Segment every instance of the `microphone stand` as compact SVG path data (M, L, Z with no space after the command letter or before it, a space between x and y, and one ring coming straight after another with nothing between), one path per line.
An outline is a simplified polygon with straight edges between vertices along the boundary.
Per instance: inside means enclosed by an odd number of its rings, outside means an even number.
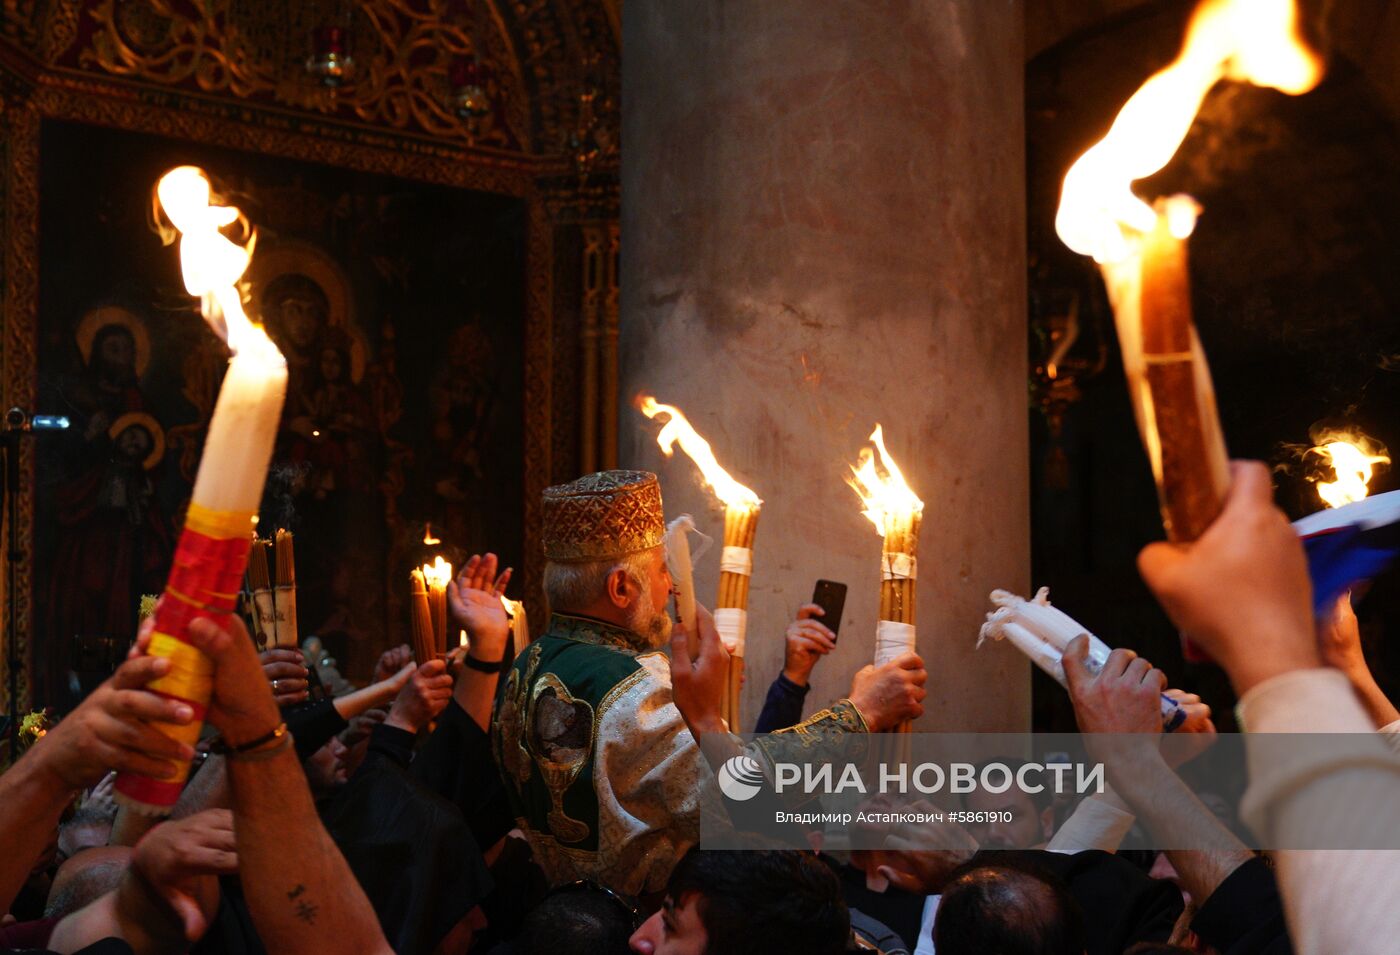
M20 722L19 715L18 686L19 659L17 597L19 563L24 559L18 528L20 480L20 444L23 437L39 432L65 430L69 427L69 420L64 416L31 415L16 406L5 413L3 430L0 434L0 450L5 458L3 516L8 525L6 557L6 634L8 657L8 698L9 754L11 766L17 760Z

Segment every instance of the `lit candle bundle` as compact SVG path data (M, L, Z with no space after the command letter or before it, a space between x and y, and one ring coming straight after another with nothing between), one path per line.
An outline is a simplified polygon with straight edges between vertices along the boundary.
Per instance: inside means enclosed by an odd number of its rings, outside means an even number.
M445 654L448 647L447 620L447 587L452 579L453 567L438 555L432 564L424 564L421 569L426 587L429 616L432 624L433 644L436 654Z
M500 600L510 620L510 627L514 651L517 655L531 640L524 602L513 600L502 595Z
M246 318L236 285L251 261L252 239L242 246L219 231L242 220L237 208L214 204L210 182L201 169L185 166L170 171L159 181L156 200L173 230L164 230L169 241L178 236L186 291L200 298L203 316L228 345L232 354L209 426L191 500L162 601L158 605L148 653L171 660L168 674L149 685L152 690L190 705L196 716L189 725L152 724L160 731L191 745L197 740L212 689L212 662L185 640L190 623L200 617L220 617L236 612L250 541L280 419L287 381L287 364L265 332ZM187 763L162 780L130 773L119 773L114 788L122 803L148 814L168 814L189 775Z
M1095 674L1102 669L1112 651L1103 642L1072 618L1051 605L1048 599L1048 588L1041 588L1031 601L1001 589L993 591L989 597L997 609L988 613L979 634L978 646L988 639L1008 641L1063 687L1068 686L1062 663L1063 654L1068 643L1077 636L1085 635L1089 638L1088 667ZM1175 700L1163 694L1161 698L1162 730L1169 732L1178 728L1185 720L1186 713Z
M452 579L452 565L438 555L433 562L412 570L410 574L410 616L412 643L416 659L421 664L447 653L449 646L447 588Z
M741 693L747 625L747 611L754 539L762 502L755 492L734 480L719 464L710 445L690 424L682 412L673 406L661 404L648 395L638 398L638 407L650 419L662 413L668 417L657 437L658 445L669 458L678 443L700 470L704 482L726 508L719 589L714 616L715 625L730 654L730 670L721 712L732 731L739 732L742 725Z
M1194 541L1218 514L1228 487L1228 463L1208 367L1192 321L1186 245L1199 209L1190 198L1178 195L1151 206L1132 193L1132 183L1163 169L1183 141L1207 92L1222 78L1242 80L1297 95L1311 89L1320 77L1320 65L1299 39L1294 0L1206 0L1197 7L1178 58L1146 82L1123 106L1107 135L1077 159L1065 177L1055 228L1068 247L1099 262L1112 304L1137 420L1156 481L1165 529L1172 541Z
M848 480L864 504L863 513L883 537L879 619L877 625L874 662L878 666L916 648L917 545L924 505L908 484L899 468L886 450L881 426L877 424L869 439L874 447L863 448ZM909 732L908 723L899 725L898 732Z

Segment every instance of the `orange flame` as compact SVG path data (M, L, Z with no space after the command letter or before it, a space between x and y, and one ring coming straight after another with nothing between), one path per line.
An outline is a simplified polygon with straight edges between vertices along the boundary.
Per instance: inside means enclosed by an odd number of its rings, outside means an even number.
M430 546L433 545L441 544L441 539L433 535L431 529L431 523L426 523L425 534L423 539L423 543Z
M858 464L851 467L852 475L846 481L856 492L865 506L863 512L881 534L888 536L893 528L922 514L924 504L909 486L900 469L885 447L881 425L877 424L869 439L875 447L861 448Z
M432 564L424 564L421 568L426 584L430 587L434 586L445 588L452 578L453 566L444 560L439 554Z
M655 418L659 413L669 416L657 437L657 443L668 458L674 453L677 442L699 469L705 484L711 488L719 500L728 507L736 507L754 510L762 506L762 501L752 490L736 481L719 465L709 444L690 424L682 412L676 407L659 403L650 395L639 395L636 403L639 410L649 418Z
M1335 480L1324 481L1317 477L1309 478L1316 482L1318 494L1328 507L1336 507L1362 500L1369 495L1368 485L1376 465L1388 465L1391 460L1385 447L1358 431L1335 431L1326 433L1316 439L1319 443L1306 453L1318 455L1325 466L1332 470Z
M180 256L183 276L187 292L201 299L201 311L211 328L223 339L234 354L250 354L270 363L285 365L285 361L262 327L253 323L244 313L237 285L251 261L255 237L251 235L244 246L223 235L221 229L241 220L241 212L235 207L212 204L214 199L210 182L203 170L192 166L181 166L168 171L158 182L156 195L162 209L180 236Z
M1171 159L1187 134L1207 92L1221 79L1239 80L1297 95L1311 90L1322 76L1322 64L1300 39L1295 0L1202 0L1193 13L1180 54L1171 64L1147 80L1122 107L1107 135L1079 158L1065 176L1055 230L1068 247L1106 264L1129 258L1140 235L1153 231L1157 217L1152 207L1132 192L1132 183L1160 171ZM1171 214L1170 232L1181 240L1190 235L1196 216L1182 208Z

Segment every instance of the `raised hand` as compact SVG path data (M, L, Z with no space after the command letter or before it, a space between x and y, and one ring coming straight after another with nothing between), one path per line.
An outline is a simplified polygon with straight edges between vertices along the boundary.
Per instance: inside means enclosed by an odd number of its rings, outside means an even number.
M796 618L788 627L786 633L785 663L783 673L788 680L799 686L805 686L818 659L835 648L835 634L824 624L812 618L825 615L825 611L819 604L809 603L799 608Z
M697 606L697 626L699 633L696 656L692 659L688 646L688 634L684 623L678 621L673 627L671 638L671 667L673 698L687 725L695 735L725 731L721 713L723 695L729 676L729 655L715 628L712 615L705 608Z
M114 675L86 698L73 712L56 724L32 748L33 757L68 788L75 791L98 782L111 770L136 773L157 778L167 777L176 769L172 762L192 759L194 749L161 733L151 723L188 724L194 716L190 706L145 690L146 684L169 673L170 660L137 655L123 662Z
M1312 590L1302 546L1285 516L1274 506L1268 468L1257 462L1235 462L1232 466L1232 483L1223 511L1197 542L1187 545L1152 543L1138 555L1141 575L1174 622L1225 668L1239 694L1270 678L1293 670L1319 667L1320 661L1311 606Z
M488 553L484 556L473 555L455 580L448 583L447 596L452 618L462 628L466 630L471 642L469 652L472 657L483 662L497 662L503 658L510 631L509 617L500 599L513 572L510 567L497 575L498 561L496 555Z
M189 642L210 657L215 666L212 696L206 718L223 736L230 746L240 746L262 737L279 725L281 718L254 646L241 619L236 615L230 615L219 621L209 618L197 618L188 629Z
M237 872L237 858L232 813L226 809L211 809L176 820L161 823L144 836L134 849L132 867L180 919L187 941L195 941L202 937L218 906L217 876Z
M371 683L378 683L393 676L402 670L408 663L413 662L413 651L406 643L382 652L374 667Z

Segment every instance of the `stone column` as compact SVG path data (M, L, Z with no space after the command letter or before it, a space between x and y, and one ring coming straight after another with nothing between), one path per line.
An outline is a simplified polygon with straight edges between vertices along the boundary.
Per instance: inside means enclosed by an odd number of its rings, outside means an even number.
M685 459L663 460L654 443L655 429L629 403L643 389L681 407L713 444L720 461L764 497L751 591L743 729L751 729L769 683L782 668L785 625L821 577L844 581L850 588L838 649L817 665L807 713L845 694L854 671L871 661L882 541L843 479L876 422L883 423L890 450L926 503L919 560L918 645L931 673L922 731L1015 731L1029 728L1029 669L1010 647L974 648L992 588L1027 590L1029 569L1022 6L1011 0L648 0L624 4L620 457L661 474L668 516L689 510L706 532L719 537L723 519ZM697 592L712 606L718 579L718 553L710 552L697 575Z

